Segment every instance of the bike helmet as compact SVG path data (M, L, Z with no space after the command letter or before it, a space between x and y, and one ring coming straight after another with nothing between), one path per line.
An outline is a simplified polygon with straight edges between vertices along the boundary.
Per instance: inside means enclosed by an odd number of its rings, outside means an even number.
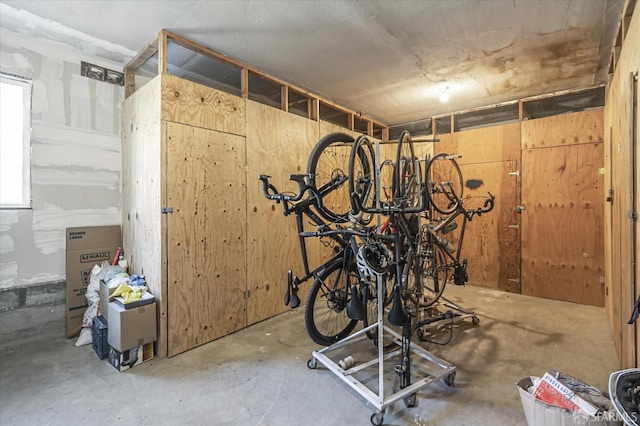
M390 250L381 242L373 242L362 245L358 251L356 258L357 265L361 273L365 276L372 277L381 275L388 270L392 262L393 257Z

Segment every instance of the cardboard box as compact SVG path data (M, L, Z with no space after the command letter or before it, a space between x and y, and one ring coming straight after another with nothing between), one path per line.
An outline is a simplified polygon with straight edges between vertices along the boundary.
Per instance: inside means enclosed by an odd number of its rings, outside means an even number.
M150 304L130 309L125 309L117 304L112 302L108 306L109 313L108 322L108 342L110 346L120 352L148 343L154 342L157 338L156 319L156 306L155 302Z
M122 246L121 239L121 228L119 224L114 226L86 227L66 228L66 337L74 337L80 332L84 313L87 307L86 290L89 283L89 275L94 265L100 264L105 260L111 262L118 247Z
M120 372L125 371L137 365L150 360L154 358L153 349L153 343L148 343L122 352L110 347L108 358L109 363Z
M528 426L571 426L576 425L603 426L610 424L614 424L605 420L605 415L600 422L599 417L594 417L588 416L583 413L569 410L549 405L535 398L533 394L528 392L527 389L532 386L531 378L527 377L519 381L517 385Z
M100 282L100 298L99 313L104 316L108 323L108 311L109 299L111 295L118 287L114 287L110 288L102 279Z

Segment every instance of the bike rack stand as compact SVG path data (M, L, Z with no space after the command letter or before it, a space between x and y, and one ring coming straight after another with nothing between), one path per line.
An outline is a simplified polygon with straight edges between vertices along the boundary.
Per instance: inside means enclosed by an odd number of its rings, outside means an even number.
M457 368L456 366L434 355L412 341L409 344L411 356L410 360L411 380L416 373L415 382L403 388L393 389L388 393L385 389L385 374L390 373L397 375L395 368L385 370L385 362L390 365L389 360L395 357L400 357L403 352L402 336L395 330L384 324L384 303L378 303L377 322L325 348L312 352L312 358L308 360L307 365L310 369L315 369L318 361L376 408L370 419L374 426L382 425L386 408L402 398L408 408L415 406L415 396L418 391L435 380L443 380L446 385L453 387ZM328 355L337 351L362 342L371 342L366 332L377 328L377 357L350 366L343 363L344 368ZM480 322L475 314L460 307L451 301L441 296L444 301L439 304L453 311L454 322L471 316L475 326ZM380 149L380 142L375 142L375 171L376 187L379 187ZM385 300L382 279L377 276L377 301ZM377 373L372 374L371 369L377 365ZM370 376L360 376L366 370ZM377 376L377 382L373 379Z
M381 425L386 408L397 401L403 398L407 407L415 406L415 393L433 381L441 379L449 386L453 386L456 372L456 366L432 354L414 342L410 342L411 354L418 357L411 357L411 372L420 373L420 377L413 383L403 388L387 392L385 388L385 374L390 372L395 375L395 368L385 370L385 362L390 365L388 360L394 357L399 357L403 352L402 337L399 333L388 326L384 325L384 307L382 303L378 303L378 321L363 329L330 346L312 352L312 358L307 362L307 366L312 369L316 369L318 361L374 406L377 411L373 413L370 420L373 425ZM331 353L363 341L372 341L366 336L366 332L377 327L377 357L354 365L343 369L339 363L328 356ZM376 374L363 377L355 377L360 373L377 365L377 383L373 378ZM383 289L380 277L378 277L378 300L383 300Z

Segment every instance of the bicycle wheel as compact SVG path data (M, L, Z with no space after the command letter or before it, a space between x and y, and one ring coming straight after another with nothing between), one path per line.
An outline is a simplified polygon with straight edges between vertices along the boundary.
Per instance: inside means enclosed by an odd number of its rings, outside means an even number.
M350 155L348 172L349 182L349 194L353 197L357 197L362 207L368 209L374 208L376 204L375 175L375 160L373 147L369 138L365 135L361 135L355 139ZM370 223L374 216L373 213L362 212L358 220L361 224L366 225ZM356 211L356 205L353 205L351 210Z
M310 290L307 299L305 310L305 326L309 335L314 342L323 346L328 346L348 336L357 324L357 320L351 320L347 315L347 304L351 297L350 290L351 285L359 285L359 277L354 263L350 264L348 268L343 268L343 259L338 259L327 266L319 273Z
M348 214L351 210L351 203L348 182L349 160L354 138L346 134L340 133L331 133L320 139L314 147L310 155L307 166L307 172L310 176L309 184L317 189L321 196L322 206L319 212L325 219L331 222L343 223L348 221Z
M393 199L393 185L395 169L393 161L386 159L380 166L379 180L380 184L380 188L379 195L382 206L388 206L392 205Z
M399 139L396 160L393 185L393 189L394 199L397 199L404 208L413 208L418 206L420 202L420 194L421 176L419 168L419 163L414 154L414 148L408 131L403 131Z
M419 298L418 303L420 307L429 307L438 301L444 290L448 279L451 274L450 267L447 263L447 259L442 248L436 245L432 245L430 250L427 256L424 260L422 268L422 277L421 284L422 288L417 290L416 294Z
M445 153L439 153L432 158L427 167L426 174L428 199L433 208L442 214L449 214L455 211L458 207L462 199L464 186L461 172L457 161L449 155Z

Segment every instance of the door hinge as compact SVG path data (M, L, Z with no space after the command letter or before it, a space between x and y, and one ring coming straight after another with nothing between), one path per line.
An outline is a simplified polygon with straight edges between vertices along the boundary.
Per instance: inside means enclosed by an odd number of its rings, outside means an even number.
M518 278L514 278L506 280L509 281L517 283L520 283L520 279Z
M628 215L627 213L628 218L635 220L638 219L638 213L634 211L628 211Z
M244 172L247 173L249 172L249 167L248 165L244 165Z
M246 290L244 293L245 300L246 298L247 300L250 296L250 290Z
M509 225L507 226L508 228L519 229L519 225L517 224L513 225Z
M516 206L516 212L519 213L520 213L526 209L526 207L521 205L517 205L519 206Z
M508 175L520 176L519 171L518 169L517 171L513 172L509 172Z
M161 213L165 214L169 213L173 213L173 207L162 207L161 209Z

